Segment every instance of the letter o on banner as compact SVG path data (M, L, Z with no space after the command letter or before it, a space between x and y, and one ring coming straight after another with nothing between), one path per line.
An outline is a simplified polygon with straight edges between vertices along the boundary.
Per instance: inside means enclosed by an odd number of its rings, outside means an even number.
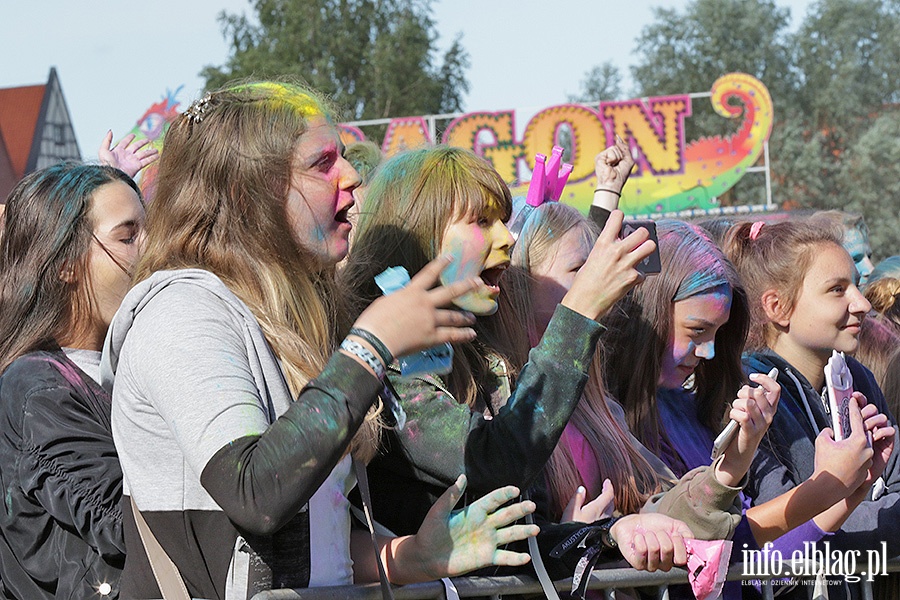
M529 162L529 168L533 169L534 154L539 153L549 155L552 145L558 145L558 134L562 125L567 124L572 131L573 147L572 157L573 171L569 179L570 184L594 176L594 157L608 145L599 112L588 107L571 104L565 104L545 109L535 115L529 122L524 133L523 143L526 158Z

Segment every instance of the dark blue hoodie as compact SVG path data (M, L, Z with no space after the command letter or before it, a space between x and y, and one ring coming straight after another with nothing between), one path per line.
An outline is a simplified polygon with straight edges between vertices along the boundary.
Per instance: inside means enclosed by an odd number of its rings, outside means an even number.
M749 471L749 482L744 492L752 498L754 504L760 504L778 496L809 478L814 471L815 440L820 430L832 425L820 392L815 390L803 375L773 351L766 351L745 355L743 362L747 372L768 372L773 366L779 369L778 381L782 390L777 412ZM895 433L895 448L883 475L884 488L876 483L876 500L872 491L830 540L832 546L844 549L864 550L879 547L882 540L887 541L888 556L900 555L900 466L897 461L900 450L900 439ZM887 407L884 397L871 372L855 359L848 357L847 361L852 375L855 390L863 393L869 402L876 405L896 427L896 420Z

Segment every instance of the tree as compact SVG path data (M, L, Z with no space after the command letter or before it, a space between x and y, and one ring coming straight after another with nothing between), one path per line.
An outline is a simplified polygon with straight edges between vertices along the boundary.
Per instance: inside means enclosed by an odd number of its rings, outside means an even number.
M814 4L792 40L796 69L800 76L796 102L797 111L787 129L792 131L791 137L781 136L772 145L780 158L778 179L787 185L783 188L797 204L818 208L844 208L847 200L842 192L846 178L846 161L854 152L858 156L862 149L858 145L868 139L878 115L900 100L900 79L895 66L900 60L900 4L895 0L822 0ZM868 202L863 213L868 223L877 218L875 204ZM895 226L900 225L894 210L888 222Z
M852 212L863 214L870 231L870 240L875 261L900 253L900 221L897 208L900 197L900 128L900 112L892 111L884 114L874 121L868 129L847 152L841 163L840 178L840 195L835 207Z
M859 126L863 131L869 128L871 114L886 105L900 103L900 71L896 68L900 61L900 3L896 0L824 0L816 3L794 37L795 61L803 80L799 96L801 110L818 130L839 127L848 132Z
M569 96L569 101L581 103L618 99L622 93L622 77L617 67L610 60L594 67L586 73L580 85L580 90L578 94Z
M437 34L430 13L430 0L255 0L252 5L259 23L240 15L222 13L219 18L224 37L231 39L232 53L224 66L207 66L202 72L207 88L216 88L235 78L288 76L304 80L314 88L328 94L347 111L350 120L458 111L469 87L464 74L470 62L458 35L439 63L435 61Z
M793 90L790 47L788 41L789 10L777 6L773 0L695 0L687 5L683 13L673 9L655 8L655 22L644 28L637 41L637 52L643 55L638 65L631 69L640 97L709 90L718 77L729 72L738 71L750 74L765 82L774 98L786 96Z

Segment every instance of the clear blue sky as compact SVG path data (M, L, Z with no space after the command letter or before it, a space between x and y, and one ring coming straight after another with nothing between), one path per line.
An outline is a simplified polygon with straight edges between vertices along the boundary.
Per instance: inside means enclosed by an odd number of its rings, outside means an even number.
M216 17L223 10L234 13L250 12L249 0L158 0L152 3L123 0L35 0L28 2L2 2L0 10L0 88L45 83L51 66L56 66L84 159L94 159L105 130L112 128L117 138L132 128L136 120L169 89L185 86L179 97L185 107L199 94L204 81L197 75L206 64L222 64L229 54ZM447 46L458 32L472 60L468 76L472 88L465 101L465 110L537 109L564 102L568 94L575 93L586 70L610 59L626 74L634 61L635 37L652 19L652 6L683 8L687 0L632 0L614 3L607 0L557 0L551 10L545 0L435 0L433 7L442 46ZM778 4L791 8L794 27L801 20L812 0L777 0ZM705 90L671 90L675 93Z

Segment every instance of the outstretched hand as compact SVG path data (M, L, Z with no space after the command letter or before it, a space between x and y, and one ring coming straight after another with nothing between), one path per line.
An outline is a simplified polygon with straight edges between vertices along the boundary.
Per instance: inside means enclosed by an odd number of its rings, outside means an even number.
M656 247L645 227L638 228L623 239L617 239L624 219L624 213L615 209L610 215L587 260L576 276L572 286L560 303L590 319L597 319L607 313L617 301L636 285L643 281L644 275L636 269L637 265L651 254Z
M592 523L598 520L611 517L615 509L614 487L609 479L604 479L601 492L594 500L585 504L587 492L583 486L580 485L564 510L560 522L571 522Z
M529 500L504 506L519 495L519 490L513 486L507 486L496 490L458 511L451 511L464 492L467 482L463 474L432 506L414 538L415 550L409 557L420 561L419 572L425 574L427 579L436 579L461 575L473 570L489 566L522 566L530 560L529 554L503 550L507 544L537 535L539 529L537 525L512 524L535 510L535 504Z
M658 513L629 514L616 522L610 530L610 534L617 544L623 556L635 569L653 572L657 570L669 571L673 566L687 564L687 555L684 540L695 538L690 528L683 522Z
M452 261L451 256L442 256L429 263L416 274L405 287L390 294L376 299L357 319L354 326L368 331L380 339L396 358L446 342L455 343L469 341L475 337L475 331L470 326L475 323L475 318L470 312L442 308L451 304L452 300L475 290L484 285L480 278L471 278L444 286L438 285L440 274Z
M133 178L140 170L156 161L159 157L159 152L156 148L146 147L150 142L147 138L135 142L135 134L128 134L112 148L113 133L110 129L104 138L98 151L98 157L101 163L121 170Z

